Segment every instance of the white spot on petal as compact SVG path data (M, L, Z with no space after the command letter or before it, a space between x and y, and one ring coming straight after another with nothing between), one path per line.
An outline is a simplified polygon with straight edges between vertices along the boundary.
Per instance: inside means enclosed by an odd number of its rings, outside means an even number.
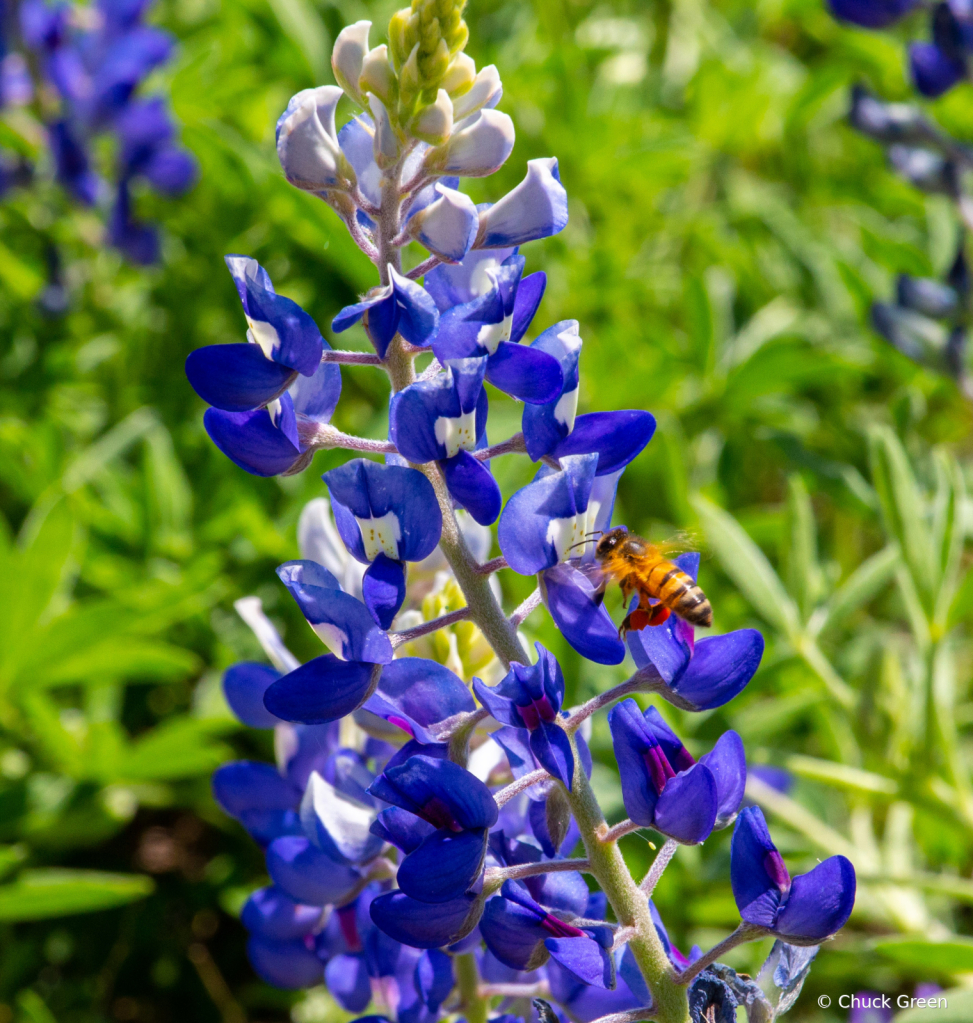
M383 553L393 560L398 560L398 544L401 539L401 528L395 513L390 511L383 516L364 519L356 517L361 533L367 559L371 562L377 557L379 553Z
M475 446L476 434L476 412L474 410L456 417L440 417L435 421L434 428L436 440L446 448L446 457L451 457L457 454L459 450L473 450Z
M582 512L569 517L551 519L548 526L546 540L554 546L559 561L580 557L583 552L583 547L573 545L582 543L588 530L588 513Z
M348 640L347 634L332 623L321 622L316 624L311 623L311 627L315 633L335 656L344 661L343 647Z
M567 428L567 433L570 435L574 428L578 402L579 388L575 387L572 391L563 393L556 404L554 411L554 418Z
M499 323L482 325L477 335L477 343L486 349L491 355L495 354L500 342L509 341L512 331L512 315L506 317Z
M248 339L259 346L268 359L273 359L273 353L279 349L281 344L280 338L275 328L269 322L253 320L248 317L247 320L249 329L248 334Z

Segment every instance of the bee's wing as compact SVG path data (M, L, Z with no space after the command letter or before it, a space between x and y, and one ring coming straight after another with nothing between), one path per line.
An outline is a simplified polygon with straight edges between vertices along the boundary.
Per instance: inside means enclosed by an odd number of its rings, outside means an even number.
M699 551L702 545L700 536L697 532L690 530L684 530L675 534L666 540L653 545L662 557L673 557L685 553Z
M593 598L595 604L599 605L602 603L607 585L611 577L596 560L582 565L578 568L590 581L594 587Z

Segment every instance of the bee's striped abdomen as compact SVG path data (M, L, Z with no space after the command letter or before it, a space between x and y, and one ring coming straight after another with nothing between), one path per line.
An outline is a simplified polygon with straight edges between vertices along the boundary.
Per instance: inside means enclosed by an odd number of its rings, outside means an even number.
M712 608L704 593L691 577L670 561L661 560L648 572L647 585L650 593L678 616L695 625L706 627L712 624Z

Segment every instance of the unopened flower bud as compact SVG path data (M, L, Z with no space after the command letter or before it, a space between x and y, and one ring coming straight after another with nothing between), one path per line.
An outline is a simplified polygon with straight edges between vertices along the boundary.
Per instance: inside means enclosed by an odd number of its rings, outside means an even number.
M376 163L382 169L391 166L397 159L400 151L399 142L391 123L387 109L377 96L370 94L369 99L370 108L375 127L375 133L373 141L373 152Z
M460 130L455 130L445 144L430 151L426 157L426 168L433 173L455 174L464 177L481 177L491 175L505 162L513 148L515 133L513 122L508 115L494 110L485 110L464 121Z
M346 94L360 106L364 107L366 102L358 84L362 73L363 65L368 49L368 38L371 22L362 20L346 27L339 33L334 46L331 62L336 81Z
M314 192L345 187L354 180L354 173L338 146L335 128L335 109L343 91L336 86L324 86L316 89L305 90L293 97L278 123L277 134L277 151L285 175L290 182L300 188Z
M396 83L395 74L389 62L387 46L383 44L369 51L364 59L359 80L359 88L363 94L371 93L379 97L387 107L393 97Z
M480 70L470 88L454 99L454 117L459 120L468 116L483 108L492 108L496 106L502 95L503 90L498 71L495 65L490 65Z
M449 97L444 89L439 89L435 103L421 109L411 123L411 133L416 137L433 145L441 144L449 138L453 125L453 107Z
M459 53L452 60L443 78L441 85L454 99L469 90L476 78L476 66L474 60L465 53Z

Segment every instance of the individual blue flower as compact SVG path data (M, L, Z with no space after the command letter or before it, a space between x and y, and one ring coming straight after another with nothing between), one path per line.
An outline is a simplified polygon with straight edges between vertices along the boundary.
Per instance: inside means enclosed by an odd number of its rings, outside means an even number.
M533 898L545 908L571 918L586 917L590 894L583 876L577 871L554 870L549 873L526 878L521 882ZM520 839L508 839L504 832L495 830L490 836L489 847L491 853L500 867L544 862L544 856L530 837L525 835Z
M612 709L608 716L615 757L619 767L625 809L632 821L644 827L651 827L683 844L696 844L705 840L715 827L725 827L735 816L743 799L746 776L746 764L742 742L735 732L725 732L711 752L696 762L653 706L642 712L634 699L626 699Z
M484 357L460 359L444 363L444 371L429 379L415 382L394 395L390 401L389 436L401 455L412 463L438 462L450 493L456 503L467 510L476 522L487 526L496 520L502 506L502 494L487 465L473 456L472 452L485 446L488 402L483 380L488 360Z
M550 355L560 363L563 381L561 389L547 403L524 406L522 426L527 453L534 462L548 454L560 460L563 456L596 452L599 456L596 475L611 475L628 465L647 445L655 431L655 419L650 413L639 410L596 412L577 416L579 389L579 361L582 345L576 320L564 320L545 330L530 346L532 350Z
M755 806L745 808L738 817L731 844L731 883L735 900L744 921L763 928L793 945L815 945L839 931L849 917L855 902L856 877L853 865L845 856L832 856L806 874L792 878L771 839L761 809Z
M370 830L378 812L375 801L360 784L370 782L373 776L359 757L355 765L360 772L359 778L347 774L343 777L332 774L333 783L317 772L312 773L301 804L300 816L305 835L335 862L361 866L370 862L381 852L384 841Z
M312 318L295 302L276 293L267 272L252 257L228 256L225 261L239 293L248 327L246 343L211 345L193 351L186 359L186 373L192 386L203 399L216 408L232 412L243 412L260 408L280 397L300 375L311 377L320 369L323 350L328 348ZM340 368L330 364L327 368L328 390L332 391L335 405L340 392Z
M302 833L281 836L272 841L266 850L266 866L272 881L295 901L305 904L325 906L347 899L362 879L359 870L354 866L338 862Z
M478 210L472 200L463 193L440 182L435 185L435 197L420 208L411 210L406 225L406 232L431 252L450 263L457 263L467 254L476 239L478 226Z
M515 728L528 730L531 751L540 765L570 790L573 784L574 758L569 737L557 721L563 701L565 688L563 673L554 655L536 642L537 660L535 665L512 663L510 670L496 687L486 686L480 679L474 679L473 686L477 698L497 721Z
M909 60L913 81L916 87L923 95L934 98L943 94L967 76L967 54L973 46L973 18L966 4L955 0L954 3L938 3L932 9L932 42L916 42L909 46Z
M241 921L249 932L276 941L285 941L299 939L317 930L322 923L323 907L318 905L307 905L297 902L276 886L269 886L257 890L250 895L241 912Z
M400 889L411 898L430 903L447 903L468 894L483 871L489 828L496 823L498 812L496 804L486 785L469 772L450 761L417 754L402 764L387 768L368 790L370 794L419 817L436 829L400 862L397 878Z
M527 173L523 181L496 203L480 211L478 232L476 246L480 248L502 248L521 245L529 241L549 237L562 231L568 222L567 194L560 181L557 158L530 159L527 163Z
M745 629L703 639L696 644L693 626L676 616L671 616L664 624L627 634L628 645L637 666L644 669L652 668L658 676L657 685L666 699L685 709L702 710L722 706L741 692L756 672L763 654L765 640L757 630ZM699 553L688 553L675 558L675 564L695 580L698 571Z
M878 29L887 27L908 14L917 4L919 0L829 0L829 5L834 16L839 19L865 28Z
M442 531L442 515L431 483L421 472L408 467L381 464L364 459L355 459L325 474L323 478L330 492L337 530L352 556L368 567L362 581L363 600L382 629L389 629L405 598L405 562L422 560L435 550Z
M364 708L404 730L410 737L422 743L436 743L448 740L448 729L444 734L440 726L459 715L476 711L475 703L467 687L459 677L442 665L427 659L415 657L401 657L384 666L375 693L364 703Z
M389 285L373 288L362 301L342 309L333 320L332 327L335 333L341 333L362 319L366 331L379 357L384 359L389 345L397 333L412 345L425 346L435 334L439 321L439 312L431 296L418 284L401 275L390 264L388 268L390 279Z
M392 646L385 632L377 625L372 613L361 600L343 592L335 576L322 566L311 560L295 560L279 566L276 573L291 593L311 627L333 654L343 660L365 662L373 664L388 664L392 658Z
M617 629L601 603L599 587L583 569L593 563L592 544L585 545L585 537L594 531L605 530L610 522L619 473L596 478L598 454L564 456L559 471L543 465L532 483L512 495L499 518L498 536L500 547L511 569L523 575L538 574L541 591L553 619L571 646L586 658L602 664L618 664L624 659L625 648L618 636Z
M356 660L344 660L331 653L313 659L275 681L267 690L264 697L265 707L270 713L283 720L315 725L336 721L359 708L367 699L373 686L377 669L373 663Z
M400 890L394 890L378 897L370 905L371 918L379 929L396 940L419 949L439 948L459 942L474 930L482 912L482 902L472 895L465 895L444 903L423 902L410 897Z
M530 324L543 296L547 277L541 273L522 279L525 259L512 248L493 252L473 251L456 267L439 266L427 275L426 286L442 313L433 348L441 364L460 359L487 358L485 378L495 386L514 397L529 403L547 403L559 393L563 382L560 368L555 358L537 349L519 344Z
M587 984L600 988L611 989L615 987L615 963L610 951L613 941L612 931L607 926L579 928L563 921L534 900L522 884L508 880L504 883L500 894L487 901L480 923L480 931L488 948L500 962L515 969L526 970L536 969L551 958Z

